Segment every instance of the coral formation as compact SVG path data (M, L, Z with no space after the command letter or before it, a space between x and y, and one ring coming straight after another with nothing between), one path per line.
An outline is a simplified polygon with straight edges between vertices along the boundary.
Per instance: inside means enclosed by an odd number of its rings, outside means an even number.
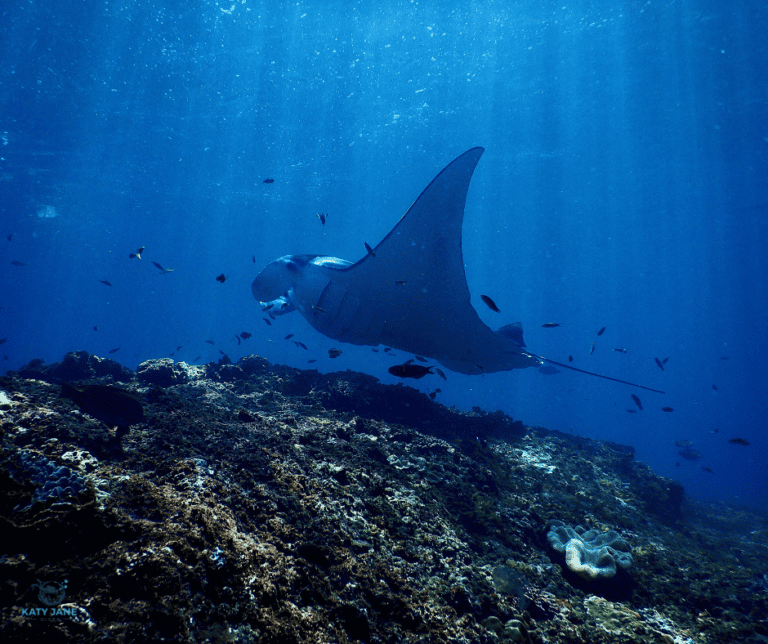
M562 521L552 520L547 535L548 542L555 551L565 555L565 562L569 569L586 580L609 579L615 576L618 569L628 569L633 561L629 544L615 531L599 532L593 529L586 530L580 526L573 528L567 527Z

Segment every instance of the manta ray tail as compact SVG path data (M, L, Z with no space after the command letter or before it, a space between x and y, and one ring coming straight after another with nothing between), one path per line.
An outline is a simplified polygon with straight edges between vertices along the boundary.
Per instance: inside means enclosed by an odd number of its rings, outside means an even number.
M529 354L531 357L568 369L589 375L624 384L631 386L658 393L664 394L666 392L641 385L623 380L591 372L565 364L537 355Z

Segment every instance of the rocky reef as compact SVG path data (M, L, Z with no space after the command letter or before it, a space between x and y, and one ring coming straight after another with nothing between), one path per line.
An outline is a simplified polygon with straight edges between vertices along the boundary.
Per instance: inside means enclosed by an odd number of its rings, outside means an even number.
M0 479L5 493L0 500L1 641L110 642L157 641L291 643L602 643L621 642L698 643L768 641L768 594L765 590L768 519L754 511L690 502L678 483L659 477L634 458L632 449L526 426L499 412L459 413L406 386L384 386L371 376L350 372L326 374L273 365L256 356L197 367L166 360L144 362L135 373L80 351L49 367L37 361L0 379ZM119 383L141 398L146 419L121 436L59 396L59 379L99 384ZM580 526L572 535L631 557L632 564L608 578L585 578L569 570L546 536L550 527Z

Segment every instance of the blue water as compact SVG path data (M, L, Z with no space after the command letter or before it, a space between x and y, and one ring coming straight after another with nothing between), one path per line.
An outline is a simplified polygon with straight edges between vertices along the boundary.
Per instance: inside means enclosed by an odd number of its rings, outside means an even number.
M256 353L276 362L325 371L354 368L396 383L385 369L400 359L320 337L296 312L267 325L249 287L260 268L283 254L314 253L356 260L385 236L429 182L451 160L474 145L486 147L467 196L463 254L477 313L492 327L520 320L529 350L583 368L667 391L664 396L570 372L546 376L533 369L470 377L426 378L412 384L427 392L441 387L438 401L461 408L501 409L525 423L630 444L657 473L681 480L690 496L768 507L768 375L768 136L766 74L768 59L768 9L763 2L687 2L345 3L307 2L17 2L0 10L0 311L1 365L12 370L38 356L52 363L76 348L119 360L131 368L152 357L207 361ZM690 440L703 457L697 462L680 458L674 440ZM503 314L492 313L479 299L481 293L492 296ZM631 415L633 391L641 397L645 410ZM254 334L238 346L234 336L244 330ZM726 442L736 436L751 442L746 448ZM282 339L291 332L309 351ZM326 352L335 345L344 351L335 361ZM315 215L330 213L324 230ZM127 258L144 245L143 260ZM662 373L653 358L669 358ZM174 270L162 274L151 261Z

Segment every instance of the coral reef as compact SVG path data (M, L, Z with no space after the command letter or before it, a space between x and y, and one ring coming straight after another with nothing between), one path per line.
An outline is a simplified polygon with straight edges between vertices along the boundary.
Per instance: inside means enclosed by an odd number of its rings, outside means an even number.
M690 502L675 482L660 478L633 458L631 449L525 426L499 413L459 413L406 386L384 386L373 377L351 372L325 374L276 366L254 356L232 364L227 360L198 367L154 361L123 386L141 398L146 418L121 437L58 398L59 389L31 367L0 379L0 529L0 636L3 641L112 642L156 641L289 643L578 643L671 642L705 644L727 641L762 643L768 638L768 594L762 591L768 520L755 511ZM585 580L570 571L544 538L554 521L605 536L612 530L633 546L634 565L608 580ZM40 618L42 588L66 588L55 617ZM115 374L96 377L88 369L90 384L110 384ZM78 365L101 364L78 352ZM50 365L44 375L61 373L62 365Z

